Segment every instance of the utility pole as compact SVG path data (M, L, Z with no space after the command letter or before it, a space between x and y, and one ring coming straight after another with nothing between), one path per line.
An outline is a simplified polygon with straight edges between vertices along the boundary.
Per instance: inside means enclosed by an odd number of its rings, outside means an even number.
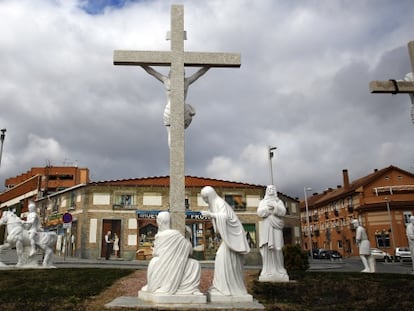
M1 162L3 150L3 141L4 143L6 129L4 128L0 130L1 131L0 140L1 144L0 149L0 168L1 166Z

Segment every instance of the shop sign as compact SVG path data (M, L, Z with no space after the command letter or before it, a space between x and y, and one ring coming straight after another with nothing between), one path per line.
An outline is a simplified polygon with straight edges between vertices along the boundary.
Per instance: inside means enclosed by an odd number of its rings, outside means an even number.
M62 218L63 214L59 213L60 214L55 214L48 216L46 222L46 226L54 226L62 223Z
M140 210L142 211L137 211L137 218L140 219L153 219L155 220L157 216L160 211L158 210L144 211Z
M186 219L189 220L202 220L206 221L211 219L210 218L206 216L203 216L201 212L190 211L186 211Z
M136 211L138 220L139 219L151 219L155 220L160 210L153 210L147 211L139 210L137 211ZM210 220L210 218L205 216L203 216L201 212L193 211L186 211L185 214L186 216L186 220L200 220L205 221Z

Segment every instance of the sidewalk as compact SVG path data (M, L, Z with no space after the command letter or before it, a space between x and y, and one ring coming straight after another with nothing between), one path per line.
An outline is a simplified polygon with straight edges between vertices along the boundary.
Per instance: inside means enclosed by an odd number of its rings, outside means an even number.
M145 269L148 265L149 261L137 260L123 260L123 258L106 260L104 258L94 259L85 259L67 256L68 257L54 255L53 260L53 265L57 267L66 268L73 267L71 268L90 267L113 268L140 269ZM314 260L310 262L309 271L318 271L336 269L343 269L346 265L344 261ZM16 251L14 250L7 250L0 253L0 262L1 262L7 265L15 265L17 261ZM200 261L202 268L214 268L214 261ZM245 265L245 269L261 269L261 265ZM41 263L42 258L39 253L38 258L39 263ZM347 261L352 260L348 258Z

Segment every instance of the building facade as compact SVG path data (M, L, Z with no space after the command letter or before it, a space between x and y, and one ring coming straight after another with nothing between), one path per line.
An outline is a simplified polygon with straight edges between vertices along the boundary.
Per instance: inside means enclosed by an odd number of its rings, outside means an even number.
M358 255L358 250L355 238L355 231L351 224L351 219L358 219L365 228L372 247L379 248L393 255L396 247L409 245L404 231L409 221L409 217L414 214L414 175L395 166L390 166L379 170L375 170L371 173L350 183L347 169L342 171L343 185L338 186L334 189L330 188L322 193L315 193L300 203L301 216L302 246L304 250L321 248L337 250L345 257Z
M141 259L146 260L151 258L154 237L157 231L156 218L157 212L169 209L169 176L95 182L78 185L37 199L36 204L43 221L44 228L56 231L60 237L58 243L58 252L65 252L70 255L85 258L95 259L104 257L106 246L104 242L104 237L108 230L119 237L119 250L117 257L126 260ZM201 198L200 191L206 185L214 187L217 193L233 207L244 226L252 250L251 255L251 260L256 261L259 256L257 245L260 220L256 213L259 202L263 197L265 190L264 186L197 177L185 176L186 235L193 244L193 255L198 259L213 259L219 242L214 232L211 220L202 216L200 211L209 208ZM285 220L285 244L300 243L300 226L298 201L280 193L279 197L284 201L288 211ZM71 222L64 224L64 214L71 214Z
M44 167L36 167L18 176L8 178L5 182L6 190L0 194L0 213L5 210L11 210L24 219L28 209L28 202L37 200L37 199L62 190L81 184L85 184L89 182L89 170L86 168L81 168L73 166L48 166ZM4 228L0 228L0 244L4 242Z

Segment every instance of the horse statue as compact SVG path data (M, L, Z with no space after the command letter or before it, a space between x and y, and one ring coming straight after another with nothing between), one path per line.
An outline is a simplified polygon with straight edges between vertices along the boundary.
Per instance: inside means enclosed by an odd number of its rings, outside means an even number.
M16 266L33 265L28 263L28 260L33 260L34 255L28 257L25 251L25 248L30 248L30 240L27 229L25 230L23 221L11 211L4 211L0 220L0 225L7 225L7 242L0 246L0 251L4 249L16 247L16 251L18 260ZM42 265L44 267L52 267L52 262L54 250L56 246L57 236L56 232L37 232L37 237L36 246L42 250L44 254L44 257Z

